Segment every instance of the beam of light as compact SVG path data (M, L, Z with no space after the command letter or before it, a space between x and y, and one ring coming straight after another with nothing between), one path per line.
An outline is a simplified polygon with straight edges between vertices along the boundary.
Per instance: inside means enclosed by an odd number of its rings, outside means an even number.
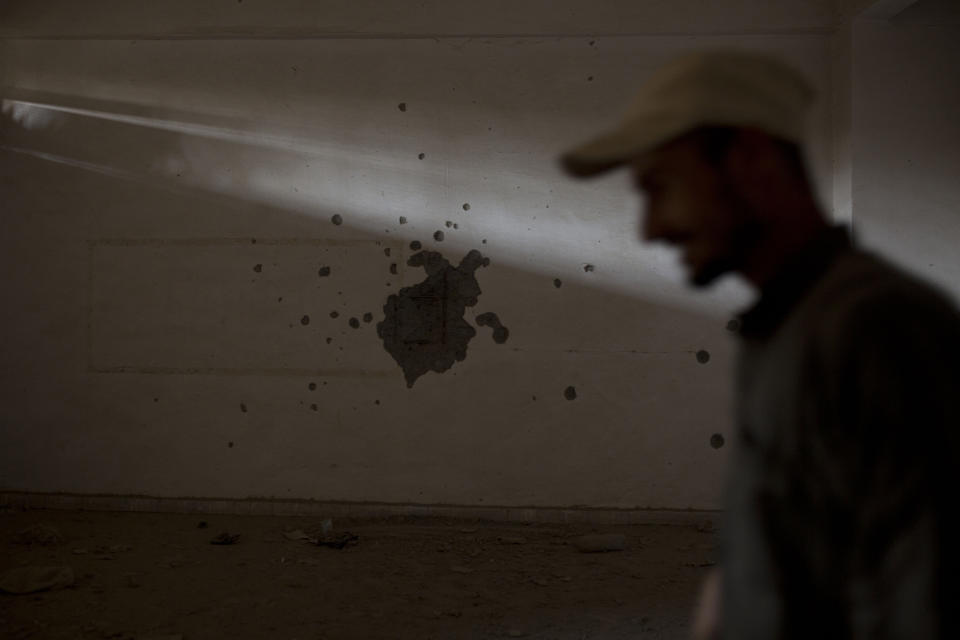
M353 229L380 236L404 214L418 223L394 228L391 236L408 242L417 238L430 248L433 231L445 231L446 240L435 248L460 255L473 248L490 249L508 266L553 277L566 272L563 281L656 301L707 316L723 317L744 306L750 292L739 282L727 279L707 292L694 295L685 289L683 273L672 250L640 247L635 232L623 235L610 225L623 215L613 210L626 205L594 186L586 189L582 183L569 183L559 174L540 177L509 172L500 177L519 187L524 197L512 200L486 186L479 199L499 202L498 210L469 215L468 231L452 231L439 222L425 226L422 218L437 218L431 192L446 200L451 192L477 193L476 170L452 169L448 164L410 171L407 161L388 149L365 152L343 145L317 144L307 139L186 122L29 101L4 99L1 108L28 129L48 126L60 115L90 118L179 134L182 154L159 158L154 168L160 176L21 147L1 146L6 150L116 178L170 188L183 192L183 187L242 199L316 218L318 211L341 213ZM539 209L536 225L506 210L516 202L515 211L528 209L529 199L546 197L546 182L568 193L583 190L577 197L581 201L598 194L595 218L590 220L563 215L562 205L552 212ZM203 141L223 142L284 154L268 161L249 152L229 155ZM223 166L237 162L248 164L241 182L230 181ZM580 271L587 264L597 264L597 273ZM313 170L307 170L303 159L312 160ZM487 246L480 245L480 237L488 240Z

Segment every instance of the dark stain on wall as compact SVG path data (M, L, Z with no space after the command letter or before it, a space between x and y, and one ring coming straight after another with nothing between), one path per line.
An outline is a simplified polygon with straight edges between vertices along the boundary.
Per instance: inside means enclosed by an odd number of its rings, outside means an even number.
M493 330L493 340L498 344L502 344L506 342L509 336L509 329L503 326L496 313L490 312L480 314L476 318L476 322L478 326L490 326Z
M466 307L475 306L481 291L475 273L478 268L490 263L478 250L471 250L455 268L439 252L421 251L409 257L407 264L412 267L423 267L428 277L416 285L402 288L398 293L389 296L383 308L385 319L377 324L377 332L387 350L403 371L408 388L412 388L418 378L429 371L441 373L450 369L454 363L465 359L469 341L476 335L476 330L463 318Z

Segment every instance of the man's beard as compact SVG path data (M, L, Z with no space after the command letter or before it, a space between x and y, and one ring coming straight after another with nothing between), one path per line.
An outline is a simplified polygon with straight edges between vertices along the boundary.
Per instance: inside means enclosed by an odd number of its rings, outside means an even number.
M726 273L739 270L744 264L748 255L750 255L763 238L763 229L760 223L748 219L731 228L727 236L726 249L723 253L712 259L695 272L691 273L688 281L689 285L695 288L705 288Z

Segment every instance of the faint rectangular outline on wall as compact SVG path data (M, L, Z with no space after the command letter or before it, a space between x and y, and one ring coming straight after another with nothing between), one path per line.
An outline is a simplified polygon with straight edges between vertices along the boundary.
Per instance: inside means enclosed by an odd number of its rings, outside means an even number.
M305 377L311 376L342 377L388 377L396 374L395 370L340 369L208 367L184 367L126 366L98 367L94 365L92 340L94 287L93 260L95 250L100 247L179 246L209 247L216 246L313 246L342 247L371 245L388 247L402 258L405 246L402 241L384 240L380 241L318 238L276 238L237 237L233 238L103 238L87 240L87 295L85 333L85 349L86 371L90 373L125 373L167 375L274 376ZM398 270L398 288L403 287L403 270Z

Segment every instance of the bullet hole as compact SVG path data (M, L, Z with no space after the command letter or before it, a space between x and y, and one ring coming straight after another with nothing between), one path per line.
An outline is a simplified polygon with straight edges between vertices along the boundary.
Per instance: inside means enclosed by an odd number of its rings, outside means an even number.
M409 246L411 250L417 251L421 249L422 245L419 241L415 240L411 242Z
M400 216L399 219L399 224L401 224L402 225L407 223L407 218L404 216Z
M234 442L230 441L229 441L227 446L229 447L227 448L233 448L234 446Z
M153 397L153 402L155 403L159 402L159 398L155 397L154 399Z
M555 278L553 281L553 283L556 288L560 288L562 286L562 282L559 278Z
M331 219L331 220L333 224L338 226L342 224L343 220L342 216L339 214L334 214Z
M282 297L278 297L277 302L279 303L283 301L283 297L281 296Z
M406 112L407 108L407 104L405 102L401 102L400 104L399 102L398 109L402 112Z
M484 257L482 261L481 262L482 266L487 267L490 265L490 260L488 257Z
M329 315L331 318L335 319L339 316L339 312L335 310L333 311L331 311Z
M306 326L310 323L310 319L309 315L304 315L301 319L300 321L302 325Z
M585 272L592 272L595 270L595 266L591 264L585 264L583 268Z
M699 350L696 354L696 358L698 362L702 364L706 364L710 359L710 355L708 351L704 350Z
M254 271L258 273L262 272L262 264L257 263L253 268Z
M423 153L419 153L418 155L418 159L422 160L425 158L425 154Z
M564 397L569 401L575 400L577 398L577 394L574 386L568 386L564 391Z
M256 244L257 242L256 238L251 238L251 244Z
M452 221L447 220L444 225L448 228L452 228L453 224Z
M459 227L458 223L454 223L453 226L454 230L459 229Z
M332 338L331 337L327 337L326 339L326 343L329 344L332 342Z
M724 446L725 442L723 435L719 433L716 433L711 436L710 440L710 444L714 449L718 449Z
M533 395L532 398L533 401L537 401L537 396L535 395Z
M438 242L442 242L444 239L444 235L443 231L439 230L437 230L433 235L434 240Z
M359 328L359 320L355 317L351 317L349 320L349 324L352 328L356 329Z
M318 409L318 405L314 403L310 405L310 408L311 410L316 412Z
M308 384L308 388L311 392L312 391L316 390L317 386L315 382L311 382Z
M502 325L496 313L489 312L480 314L476 318L476 322L478 326L489 326L493 328L493 340L498 344L502 344L506 342L509 336L509 332L508 328Z
M398 273L397 268L397 263L391 263L389 267L389 272L394 275Z
M589 43L589 46L594 46L595 44L595 40L591 40Z
M486 244L487 242L487 240L486 239L482 239L482 244Z
M469 211L471 207L469 203L464 203L462 206L463 210L465 211Z
M735 333L739 332L741 327L741 323L739 319L735 318L728 321L726 325L726 330L730 332Z
M588 76L587 81L593 81L594 77L592 76Z
M373 314L369 312L365 313L364 312L363 318L362 316L363 322L367 323L371 322L373 318Z
M375 405L380 405L380 403L379 399L376 399L374 402Z
M247 411L247 407L243 402L242 404L241 402L240 407L241 412L246 413Z
M322 266L318 271L318 276L321 277L327 277L329 276L331 272L331 268L328 266Z
M391 248L388 247L384 249L384 254L386 257L390 257L391 253Z

